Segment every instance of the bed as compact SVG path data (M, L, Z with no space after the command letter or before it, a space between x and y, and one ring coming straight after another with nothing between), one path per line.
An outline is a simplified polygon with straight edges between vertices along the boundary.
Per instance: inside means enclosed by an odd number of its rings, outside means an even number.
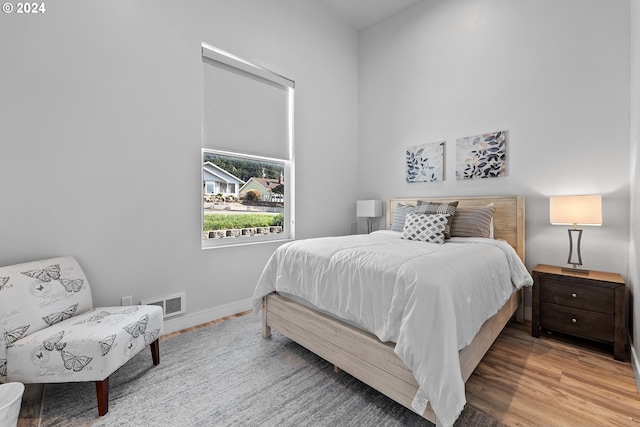
M441 425L452 425L464 406L464 384L505 325L513 316L522 321L522 287L533 283L524 265L524 198L520 196L390 199L387 203L387 230L391 229L399 211L420 204L457 202L458 213L470 207L493 206L492 238L451 238L443 245L408 242L390 230L364 235L314 239L292 242L279 248L267 264L254 293L254 309L262 311L262 335L267 339L273 328L333 364L336 370L343 370L432 422ZM340 276L327 275L328 263L313 271L314 262L306 260L317 252L319 260L324 259L348 281L356 278L360 285L347 290L348 295L329 304L316 294L333 294L328 285L342 282ZM477 256L475 268L488 268L487 272L466 273L458 261L449 261L441 250L459 257L458 251ZM330 280L321 288L295 290L296 277L313 277L316 282L325 276ZM435 306L430 309L416 299L432 286L427 280L438 283L436 293L429 296ZM375 295L385 295L371 304L361 282L371 281ZM447 276L460 278L460 290L455 286L438 288ZM486 298L480 281L501 282ZM362 269L368 260L384 269L370 272ZM475 312L476 300L496 300ZM396 259L396 252L412 253L410 260ZM359 252L364 259L351 258L347 249ZM385 264L394 267L395 282L384 277L393 269ZM428 319L431 328L420 328L421 319ZM286 286L278 282L288 274L289 282ZM400 301L404 308L391 308ZM474 274L478 277L471 280L465 276ZM508 265L510 272L505 272L502 264ZM470 325L466 325L467 317L473 318ZM320 244L319 249L304 250ZM459 295L452 299L448 293Z

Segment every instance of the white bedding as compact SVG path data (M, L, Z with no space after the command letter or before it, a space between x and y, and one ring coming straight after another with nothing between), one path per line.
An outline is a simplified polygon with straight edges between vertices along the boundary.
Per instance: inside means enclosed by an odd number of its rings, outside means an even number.
M379 231L366 235L332 237L293 241L278 248L266 265L253 296L254 311L259 311L262 297L274 291L288 293L304 299L320 309L329 312L374 334L382 341L396 342L395 352L413 373L420 387L411 406L419 413L423 413L429 400L440 425L451 425L458 417L466 401L457 352L469 344L485 320L494 315L518 288L532 284L533 280L512 247L504 241L478 238L452 238L442 245L400 239L401 232Z

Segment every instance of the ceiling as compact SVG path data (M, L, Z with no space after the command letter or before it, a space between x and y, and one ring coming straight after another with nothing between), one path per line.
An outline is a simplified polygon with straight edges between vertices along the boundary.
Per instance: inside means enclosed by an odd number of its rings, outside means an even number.
M317 0L342 18L358 30L362 29L379 21L421 0Z

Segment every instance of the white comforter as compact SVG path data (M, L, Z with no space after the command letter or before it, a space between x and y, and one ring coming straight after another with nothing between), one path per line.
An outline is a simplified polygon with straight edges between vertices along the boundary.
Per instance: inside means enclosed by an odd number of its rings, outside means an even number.
M504 241L476 238L453 238L442 245L400 239L400 232L380 231L367 235L332 237L293 241L278 248L266 265L253 296L254 310L259 311L262 297L274 291L285 292L303 298L315 306L375 334L382 341L396 342L395 352L413 373L420 387L411 406L419 413L423 413L429 400L440 425L451 425L457 419L466 402L458 355L458 351L468 345L484 322L498 311L516 289L534 282L514 250Z

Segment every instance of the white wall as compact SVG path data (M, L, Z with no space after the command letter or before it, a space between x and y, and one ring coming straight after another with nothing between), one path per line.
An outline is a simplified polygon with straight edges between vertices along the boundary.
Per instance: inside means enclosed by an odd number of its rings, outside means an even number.
M356 198L354 160L357 154L357 32L309 0L274 0L106 1L62 0L46 3L47 11L40 15L1 14L0 21L0 183L0 265L67 254L76 256L88 273L97 305L120 305L120 296L131 295L136 300L186 291L188 314L168 330L188 326L245 309L262 269L277 244L270 244L201 251L201 143L202 69L200 45L204 41L296 81L296 105L297 237L350 233Z
M526 196L527 266L531 269L538 263L565 265L569 249L567 228L549 225L549 195L598 193L603 195L603 227L585 227L582 244L583 267L628 274L629 216L629 0L540 0L527 2L506 0L425 0L360 33L359 197L384 199L396 196L430 196L520 194ZM455 138L499 130L508 130L508 177L487 180L455 181ZM408 146L446 140L446 181L439 183L406 184L404 152Z
M639 258L640 254L640 185L638 181L640 177L640 6L638 2L632 1L630 17L631 39L631 100L630 104L631 154L631 173L630 177L631 187L631 230L629 279L631 299L631 312L633 316L632 338L635 350L632 361L636 374L636 378L640 387L640 361L638 357L640 353L640 266Z

